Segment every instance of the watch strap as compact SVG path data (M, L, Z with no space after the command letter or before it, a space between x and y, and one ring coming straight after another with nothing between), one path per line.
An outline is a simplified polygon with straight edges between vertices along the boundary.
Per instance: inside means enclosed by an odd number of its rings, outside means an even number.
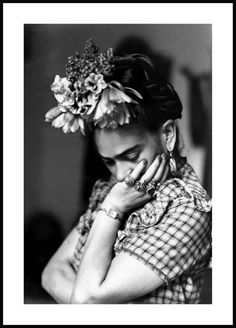
M107 216L108 216L113 219L121 221L120 215L119 215L118 211L115 210L111 208L102 208L104 207L100 208L100 210L105 212Z

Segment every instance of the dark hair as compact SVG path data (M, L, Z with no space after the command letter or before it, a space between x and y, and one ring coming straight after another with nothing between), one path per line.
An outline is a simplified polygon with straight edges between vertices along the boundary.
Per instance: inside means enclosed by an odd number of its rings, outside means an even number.
M138 99L139 105L128 104L128 106L132 106L134 110L140 114L135 119L135 121L145 122L147 128L151 131L156 130L157 127L169 119L180 119L182 116L182 104L177 93L171 84L165 80L161 74L153 80L152 75L153 65L151 61L147 56L140 54L130 54L132 55L118 56L115 57L114 67L109 75L106 77L106 81L110 81L115 80L122 84L123 87L127 87L135 89L141 94L143 98L142 100ZM134 98L133 94L131 97Z
M182 105L178 95L171 84L166 81L162 74L155 74L155 78L152 78L153 66L150 60L147 56L138 54L133 55L129 55L117 57L114 64L115 66L111 71L110 75L105 76L106 82L117 81L124 87L132 88L139 92L143 98L141 101L139 98L135 99L140 105L131 104L127 104L128 108L130 106L132 111L136 110L138 114L129 124L138 125L147 129L151 132L156 132L159 126L169 119L178 119L182 117ZM86 168L90 171L87 175L87 179L86 186L88 195L93 184L96 179L101 178L108 180L110 176L110 173L100 160L96 153L96 148L94 142L94 125L88 133L93 137L88 139L89 143L88 148L94 150L88 152L86 164ZM177 138L174 151L174 156L180 161L185 162L185 158L180 157L183 147L181 137L177 128ZM97 162L98 170L94 170L93 164L96 159ZM129 95L134 98L133 94Z

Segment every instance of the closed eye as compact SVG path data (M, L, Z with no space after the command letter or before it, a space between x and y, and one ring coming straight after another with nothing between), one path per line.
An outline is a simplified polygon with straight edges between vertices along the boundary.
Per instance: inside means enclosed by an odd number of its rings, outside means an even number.
M140 154L138 153L139 154L126 155L122 156L121 160L126 161L132 162L136 162L138 159ZM111 159L102 159L103 163L106 165L111 167L112 166L115 164L115 161Z
M140 154L138 153L134 153L136 154L131 154L125 155L123 159L126 160L134 162L138 160Z
M110 160L102 159L103 163L108 166L112 166L116 163L112 160Z
M142 145L138 145L136 146L135 146L114 157L114 160L113 158L103 157L100 154L100 157L106 166L111 166L115 165L115 161L118 160L124 161L135 162L138 160L143 149L143 147Z

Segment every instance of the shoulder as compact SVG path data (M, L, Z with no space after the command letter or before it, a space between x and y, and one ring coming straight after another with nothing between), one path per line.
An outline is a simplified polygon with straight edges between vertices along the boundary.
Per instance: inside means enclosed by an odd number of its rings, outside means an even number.
M101 179L99 179L94 183L89 200L89 208L90 210L94 210L100 202L102 202L108 193L111 188L112 185L110 181L106 181Z
M84 214L80 216L79 220L76 227L77 231L82 235L86 235L89 231L96 215L96 211L99 205L104 199L108 193L111 187L111 182L100 179L97 179L94 184L90 194L88 206Z
M211 199L204 187L202 185L196 173L193 168L190 164L185 164L182 170L182 180L184 184L186 190L191 194L194 201L195 206L201 211L204 212L210 212L212 208L212 204Z
M177 206L187 202L192 204L195 208L203 212L210 212L212 207L210 198L203 186L201 185L200 181L191 165L185 164L181 169L180 173L180 177L172 178L163 183L160 187L155 194L155 198L157 202L163 200L169 203L175 204Z
M205 220L208 212L210 212L212 207L210 198L205 189L201 185L191 165L185 164L182 173L182 177L178 178L172 178L165 181L156 191L154 195L154 199L146 204L141 208L136 211L133 215L137 216L140 223L145 226L153 226L164 219L187 220L190 218L200 219Z
M109 182L101 179L97 179L99 180L96 180L93 186L91 196L92 196L100 192L101 191L105 190L108 186L109 188Z

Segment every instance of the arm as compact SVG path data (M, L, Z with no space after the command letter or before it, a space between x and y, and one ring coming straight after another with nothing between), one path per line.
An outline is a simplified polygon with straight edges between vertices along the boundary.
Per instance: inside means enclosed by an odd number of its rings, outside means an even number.
M139 232L126 237L119 248L120 253L112 260L104 279L99 283L93 280L93 284L89 285L92 279L89 275L82 277L86 272L81 272L81 278L85 279L83 285L76 279L73 302L76 303L121 303L133 300L149 293L158 288L165 282L167 284L183 274L188 275L193 270L195 278L201 276L201 272L208 263L211 247L211 220L209 216L201 210L196 207L194 201L188 197L180 197L178 201L172 202L162 221L155 228L152 224ZM186 287L190 291L186 295L186 303L197 300L196 288L200 288L198 279L196 282L190 280ZM96 252L100 258L96 269L91 262L91 274L94 273L98 282L99 275L98 268L102 269L102 258L100 253L105 254L100 250ZM100 242L105 244L104 248L110 246L104 241L105 235ZM76 292L76 283L78 289ZM185 284L181 287L185 288Z
M120 222L107 216L106 213L100 211L97 216L91 229L85 247L84 252L76 278L71 299L71 303L122 303L146 294L160 286L164 281L150 269L143 264L124 254L119 255L113 259L113 247L117 236L117 232L120 226ZM118 182L112 189L104 201L102 207L112 208L118 212L125 213L129 211L133 208L138 207L150 200L151 196L137 191L133 188L128 187L124 182ZM161 165L157 162L153 164L159 168L159 177L162 178L166 175L165 160ZM139 177L143 167L140 163L132 173L135 180ZM149 171L149 176L151 171L153 177L156 172L152 167ZM146 181L148 173L145 173L143 177Z
M41 279L43 288L59 303L69 303L75 279L75 272L71 265L73 254L76 244L78 240L78 233L75 227L66 238L60 247L50 260L43 271Z
M125 253L120 254L112 260L112 252L118 229L120 224L118 220L114 220L106 216L105 212L99 212L93 225L86 245L84 257L82 259L79 271L75 283L71 299L71 303L123 303L146 294L163 284L163 280L150 269L140 262Z
M76 276L75 270L72 266L73 257L76 246L83 231L86 225L87 215L81 216L78 224L76 228L72 229L71 233L68 235L60 247L50 260L44 270L42 274L41 281L42 287L59 303L69 303L71 296L72 291ZM100 189L99 185L100 183L101 182L97 181L94 186L90 198L89 210L85 214L90 212L94 202L98 195Z

